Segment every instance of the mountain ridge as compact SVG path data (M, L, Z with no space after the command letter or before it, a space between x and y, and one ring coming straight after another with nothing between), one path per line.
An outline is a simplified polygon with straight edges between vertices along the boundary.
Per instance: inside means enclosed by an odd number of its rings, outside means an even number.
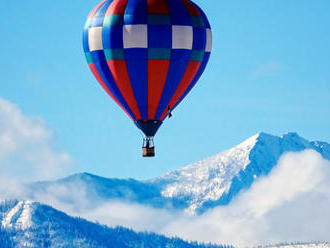
M113 240L120 247L141 247L142 242L151 239L155 247L161 247L158 242L170 244L168 247L196 247L197 244L179 243L183 246L171 246L173 242L185 242L179 240L167 239L161 235L137 233L125 228L114 229L86 221L80 218L74 218L43 203L47 203L76 216L80 213L90 219L86 213L93 213L108 207L112 204L121 206L133 203L132 207L135 214L135 207L139 208L138 204L148 206L144 210L149 211L148 207L174 210L181 215L183 211L191 215L197 215L202 214L215 207L229 204L241 192L247 189L260 178L269 174L276 166L281 156L288 152L298 152L310 149L317 151L326 159L330 160L330 146L327 142L315 141L309 141L301 137L296 133L288 133L281 136L276 136L261 132L253 136L236 146L205 159L181 168L170 171L158 177L142 181L133 179L106 178L88 173L78 173L53 181L41 181L24 185L24 190L20 199L7 204L0 203L0 244L9 244L4 248L21 247L63 247L63 241L69 247L110 247L106 240L106 236L111 237L115 235L122 237L125 241ZM307 246L283 246L290 248L305 248L309 247L320 248L330 247L326 242L316 246L309 242ZM91 228L97 232L96 238L90 235L86 230ZM282 247L280 244L267 247ZM69 236L65 235L69 226ZM51 224L48 222L51 215Z
M68 215L49 206L37 202L12 200L0 203L0 242L1 248L10 248L23 247L38 248L43 247L56 248L69 247L92 248L102 248L117 247L126 248L149 247L160 247L173 248L177 247L190 248L223 248L223 245L200 244L196 242L188 242L178 238L170 238L152 233L138 233L126 228L121 227L111 228L97 223L93 223L80 218L75 218ZM226 248L232 248L227 245Z
M78 217L72 217L47 205L42 204L38 202L12 200L0 202L0 242L1 248L17 248L22 247L39 248L43 247L56 248L69 247L92 248L107 248L111 247L130 248L148 247L171 248L235 248L231 245L223 245L205 244L185 241L179 238L169 238L165 236L147 232L138 232L122 227L111 228L97 223L90 222ZM284 243L260 246L260 248L330 248L330 243L326 242L291 242L289 243ZM24 222L20 221L25 218Z
M173 177L178 178L174 184L174 189L177 190L176 194L181 197L190 197L190 205L188 212L195 213L193 212L201 213L219 205L227 205L241 191L250 187L255 180L261 176L268 175L277 163L280 157L287 152L297 152L309 149L317 150L325 159L330 158L330 145L325 142L311 142L301 137L297 133L291 132L287 133L279 137L261 132L244 141L238 145L209 158L200 161L179 169L170 172L159 178L162 182L163 178L170 177L173 181ZM171 185L166 187L171 192ZM316 145L321 143L321 147ZM166 189L162 193L167 193ZM173 197L173 193L168 195ZM226 174L221 175L222 171ZM176 187L177 184L182 187Z
M269 174L271 170L275 167L280 157L287 152L297 152L309 149L317 151L326 159L330 159L330 146L327 142L313 141L309 141L301 137L296 133L287 133L279 137L262 132L260 132L232 148L219 153L213 156L189 165L175 170L170 171L158 177L146 180L106 178L86 173L75 174L55 181L33 183L30 187L30 197L34 199L34 194L40 192L47 193L51 187L60 186L72 188L78 185L86 190L87 197L102 202L113 200L119 200L138 203L158 208L172 208L186 211L190 214L200 214L216 206L229 204L234 197L240 192L250 187L258 178Z

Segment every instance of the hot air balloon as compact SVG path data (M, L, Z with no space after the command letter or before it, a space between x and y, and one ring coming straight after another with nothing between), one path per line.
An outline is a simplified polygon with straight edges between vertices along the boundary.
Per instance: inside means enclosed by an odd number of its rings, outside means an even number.
M212 35L210 25L205 14L196 4L189 0L105 0L98 4L90 13L84 28L83 37L83 46L86 59L90 69L102 87L121 108L144 134L143 151L143 157L151 157L155 156L153 138L166 117L171 116L171 113L192 89L204 71L210 56L212 44Z

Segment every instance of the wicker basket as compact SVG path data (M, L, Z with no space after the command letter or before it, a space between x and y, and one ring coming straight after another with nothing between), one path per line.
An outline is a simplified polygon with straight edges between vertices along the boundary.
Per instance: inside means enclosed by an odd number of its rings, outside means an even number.
M143 147L142 150L143 157L154 157L155 155L155 148L153 147Z

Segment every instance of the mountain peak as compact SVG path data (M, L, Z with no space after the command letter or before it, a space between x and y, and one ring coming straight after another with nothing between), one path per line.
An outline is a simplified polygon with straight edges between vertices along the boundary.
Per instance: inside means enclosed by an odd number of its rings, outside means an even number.
M327 153L330 157L330 147L323 143L317 142L311 142L301 137L296 132L289 132L279 137L262 132L256 134L234 147L211 157L192 164L177 170L171 171L153 181L162 187L162 194L164 197L188 199L190 205L188 212L192 213L205 210L216 205L226 205L243 189L247 189L254 182L256 178L268 174L277 163L279 159L284 153L301 151L307 149L313 149L318 151L327 159Z
M236 148L253 147L258 141L261 137L265 135L264 133L260 133L256 134L245 140L236 146L231 149Z

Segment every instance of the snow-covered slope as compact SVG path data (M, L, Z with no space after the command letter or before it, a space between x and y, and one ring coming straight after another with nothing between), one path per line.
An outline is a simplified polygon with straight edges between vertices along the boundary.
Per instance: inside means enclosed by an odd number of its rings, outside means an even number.
M122 227L110 228L96 223L92 223L80 218L74 218L49 206L30 201L21 201L14 200L10 201L0 202L0 248L40 248L44 247L51 248L75 247L84 248L111 248L109 247L124 248L153 247L165 248L234 248L229 245L224 246L186 242L178 238L168 238L164 236L151 233L138 233ZM258 246L261 248L330 248L330 243L293 243L264 246Z
M67 215L48 206L36 202L26 201L9 201L0 203L0 248L19 248L23 247L38 248L46 247L49 248L77 247L82 248L108 248L113 247L120 248L155 247L174 248L178 247L201 248L223 248L221 246L206 245L186 242L177 238L167 238L163 236L150 233L138 233L121 227L115 228L110 228L78 218L74 218Z
M255 135L237 146L212 157L198 162L188 166L168 173L158 178L151 180L152 183L160 185L162 189L162 196L169 198L184 198L189 199L189 210L193 212L202 204L200 203L210 200L216 200L229 190L233 179L240 171L246 169L247 165L251 162L249 158L249 154L256 144L258 139L259 135Z
M190 213L202 213L215 206L228 204L239 192L250 187L256 179L269 173L276 165L280 157L286 152L301 151L307 149L312 149L317 151L325 158L330 160L330 145L324 142L310 142L295 133L288 133L280 137L275 136L264 133L258 133L235 147L209 158L167 173L157 178L144 181L139 181L132 179L108 179L85 173L75 175L53 182L41 182L30 185L29 198L39 200L38 196L52 195L69 204L77 197L86 199L85 203L86 207L92 207L97 203L114 199L140 203L159 208L170 207L178 209L183 209ZM76 189L80 189L79 193L72 194Z
M31 215L34 211L36 207L36 204L34 204L30 201L25 201L27 202L20 201L22 202L19 202L2 217L2 219L1 224L3 228L9 228L22 229L22 230L30 228L32 224L32 217Z
M209 158L180 169L172 171L158 178L151 180L152 183L158 185L162 190L162 196L170 198L175 198L179 200L186 200L189 206L187 210L192 213L196 212L202 212L214 206L227 204L243 189L250 187L254 180L263 175L267 175L277 163L280 156L287 152L300 151L307 149L311 149L316 150L321 153L324 158L330 159L330 145L324 142L309 142L295 133L289 133L280 137L274 136L264 133L260 133L252 137L235 147Z
M318 152L326 159L330 160L330 145L324 142L316 141L311 142L294 133L289 133L279 137L263 133L255 135L238 145L209 158L170 172L153 179L142 181L131 179L117 179L105 178L85 173L73 175L56 181L40 182L25 185L22 195L16 196L20 199L31 199L27 201L13 201L0 204L0 248L23 247L140 247L146 242L153 244L149 247L199 247L195 244L189 244L177 239L168 239L162 236L141 234L122 228L113 229L80 219L74 218L36 201L47 203L74 214L93 212L88 210L98 210L102 203L113 204L112 200L117 200L142 204L160 208L171 208L183 210L192 214L200 214L216 206L229 204L239 193L248 188L259 178L270 173L277 164L280 157L287 152L291 152L312 149ZM273 247L298 248L330 248L328 244L302 244L290 246L283 246L279 245Z

